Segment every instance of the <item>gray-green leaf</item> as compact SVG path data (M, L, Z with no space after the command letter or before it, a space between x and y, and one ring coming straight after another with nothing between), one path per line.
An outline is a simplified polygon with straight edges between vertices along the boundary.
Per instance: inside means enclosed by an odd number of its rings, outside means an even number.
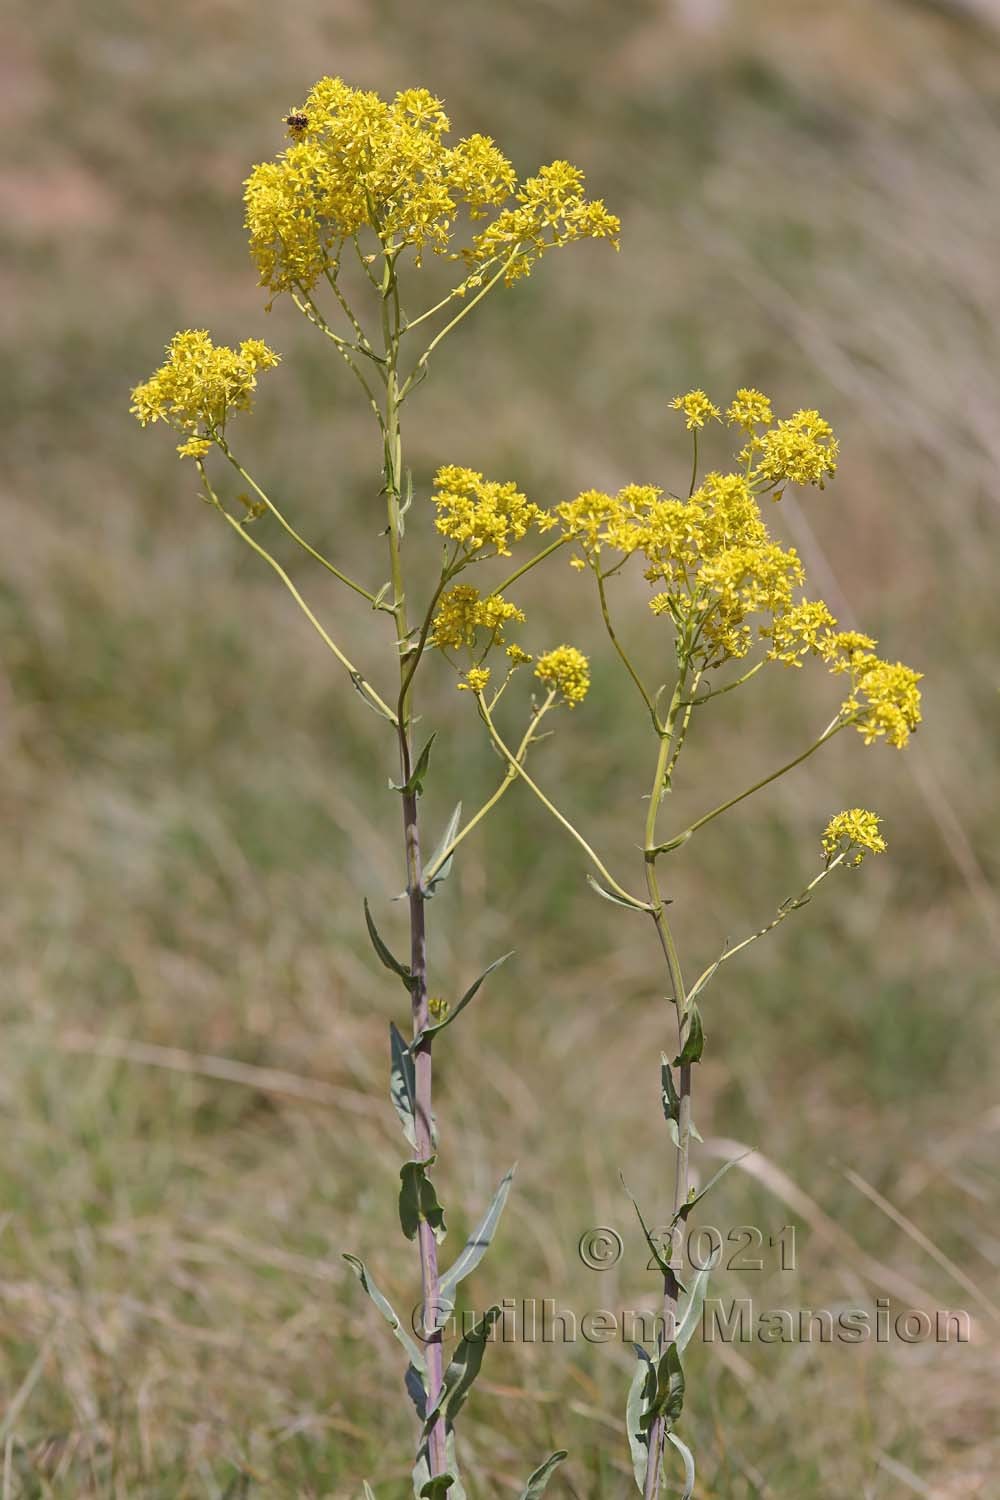
M462 810L462 802L458 801L442 837L427 863L427 868L433 869L444 850L448 848L458 831L460 825ZM426 899L431 899L439 886L449 877L453 865L454 851L449 853L430 879L424 884L424 894Z
M628 909L643 912L650 911L648 905L632 900L627 900L603 887L588 873L586 879L591 888L600 896L612 903Z
M422 1486L419 1493L422 1500L440 1500L451 1489L455 1482L455 1477L449 1473L443 1473L427 1480Z
M379 934L373 920L366 897L363 904L367 929L375 951L383 965L401 978L408 991L412 992L415 984L414 976L409 968L398 961Z
M661 1272L666 1276L673 1274L668 1261L664 1259L659 1246L648 1227L636 1199L628 1188L622 1173L619 1174L623 1187L633 1204L648 1246L655 1261Z
M441 1021L425 1026L411 1045L411 1053L415 1050L425 1038L432 1037L450 1025L471 1001L488 976L512 955L513 949L490 964L464 994L456 1004Z
M428 1413L423 1432L426 1437L438 1415L442 1415L452 1424L481 1368L487 1340L493 1325L501 1315L501 1307L494 1305L486 1311L483 1317L471 1332L462 1338L446 1371L436 1405Z
M680 1054L674 1061L674 1066L683 1066L698 1062L703 1054L705 1038L700 1012L696 1003L691 1002L688 1014L688 1024L684 1043Z
M426 775L428 769L431 750L436 735L435 731L424 746L408 778L404 783L399 784L389 781L389 788L402 794L421 796L423 792L423 779Z
M439 1243L445 1238L446 1228L443 1209L438 1200L433 1183L425 1174L436 1158L432 1157L425 1161L408 1160L400 1170L399 1218L404 1235L411 1241L416 1237L420 1222L427 1221Z
M681 1500L690 1500L693 1495L696 1477L694 1458L688 1446L672 1432L667 1432L667 1439L681 1454L685 1469L685 1483Z
M683 1352L689 1342L700 1320L710 1275L721 1255L721 1249L717 1249L710 1258L706 1266L698 1270L692 1283L683 1314L678 1324L675 1336L675 1340L679 1353Z
M648 1456L648 1433L642 1423L642 1417L655 1388L655 1372L649 1354L641 1345L635 1344L637 1363L630 1385L626 1407L626 1423L636 1485L640 1492L644 1493Z
M640 1418L640 1425L648 1429L656 1418L663 1417L669 1427L682 1412L685 1390L685 1380L676 1343L671 1342L655 1364L656 1380L655 1393Z
M568 1455L567 1450L557 1450L549 1458L532 1473L519 1500L539 1500L546 1488L548 1481L555 1469Z
M440 1301L439 1324L444 1322L453 1305L457 1285L476 1268L488 1249L496 1230L506 1202L516 1167L516 1163L504 1176L482 1219L469 1236L463 1248L450 1267L441 1275L439 1285Z
M739 1156L724 1163L713 1175L701 1190L691 1195L686 1203L679 1210L676 1216L677 1220L685 1221L698 1203L702 1200L716 1183L734 1166L751 1154L753 1147Z
M403 1326L391 1305L372 1280L364 1262L352 1255L344 1252L343 1257L353 1269L366 1293L389 1324L401 1344L407 1353L411 1363L421 1375L427 1373L424 1357L414 1339Z
M390 1095L391 1101L401 1123L405 1137L411 1148L416 1149L416 1091L414 1062L404 1039L395 1024L390 1021L390 1050L391 1054Z

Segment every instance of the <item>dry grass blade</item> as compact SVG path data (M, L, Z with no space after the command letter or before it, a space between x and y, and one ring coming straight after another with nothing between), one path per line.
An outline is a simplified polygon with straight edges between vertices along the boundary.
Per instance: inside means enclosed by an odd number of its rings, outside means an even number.
M1000 1322L1000 1309L955 1262L942 1251L908 1218L897 1209L876 1189L851 1168L841 1168L842 1175L895 1223L912 1240L931 1256L940 1267L950 1274L991 1317Z

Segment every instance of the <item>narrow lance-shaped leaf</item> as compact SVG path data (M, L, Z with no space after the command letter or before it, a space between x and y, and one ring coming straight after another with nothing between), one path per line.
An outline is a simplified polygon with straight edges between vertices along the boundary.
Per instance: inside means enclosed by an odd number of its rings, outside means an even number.
M390 1095L391 1101L401 1123L405 1137L411 1148L416 1149L416 1091L414 1063L406 1042L394 1024L390 1021L390 1050L391 1054Z
M662 1273L666 1276L675 1274L668 1261L664 1257L658 1244L647 1225L637 1201L629 1189L621 1171L619 1174L623 1187L633 1204L649 1249L656 1264Z
M670 1136L675 1148L680 1148L679 1120L680 1116L680 1100L675 1087L670 1064L665 1054L661 1054L661 1101ZM693 1122L689 1120L688 1129L691 1136L699 1142L703 1139Z
M540 1500L547 1486L549 1479L557 1466L568 1456L567 1450L559 1450L554 1453L532 1473L519 1500Z
M655 1394L640 1417L640 1424L648 1429L656 1418L663 1417L668 1424L672 1424L682 1412L685 1390L685 1381L678 1351L675 1343L671 1342L656 1363L656 1381Z
M389 780L389 788L405 795L423 795L423 780L427 773L432 745L436 736L436 731L430 737L420 753L408 779L403 783L399 784Z
M710 1275L721 1255L721 1249L717 1249L710 1258L706 1266L698 1270L692 1283L686 1304L675 1333L675 1342L680 1353L684 1351L700 1321Z
M495 1233L507 1199L516 1167L516 1163L504 1176L482 1219L469 1236L463 1248L450 1267L442 1273L439 1283L439 1325L445 1321L451 1310L457 1285L476 1268L485 1254Z
M400 1170L399 1218L404 1235L411 1241L416 1237L421 1221L427 1221L439 1243L445 1238L446 1228L443 1209L438 1200L434 1186L426 1174L427 1169L436 1159L432 1157L425 1161L408 1160Z
M685 1474L684 1487L681 1500L692 1500L696 1478L694 1458L690 1450L684 1442L672 1431L666 1434L668 1440L680 1453L684 1462Z
M443 851L447 849L457 834L460 825L462 810L462 802L458 801L442 837L432 854L427 864L427 869L434 869ZM453 867L454 851L451 851L424 886L424 894L426 899L433 897L437 889L449 876Z
M630 910L642 912L648 912L650 909L648 905L634 900L627 900L603 887L588 873L586 879L592 890L607 901Z
M630 1384L626 1406L626 1416L627 1432L636 1484L640 1493L644 1493L648 1456L648 1432L641 1420L655 1388L655 1371L649 1355L641 1345L634 1346L637 1358L637 1364Z
M696 1003L692 1002L688 1014L688 1023L684 1042L681 1052L674 1061L674 1066L684 1066L698 1062L703 1053L705 1039L700 1012Z
M462 1338L445 1373L437 1403L428 1412L424 1430L426 1436L438 1415L442 1415L450 1422L454 1422L482 1365L487 1339L494 1324L501 1315L501 1307L494 1305L486 1311L483 1317L473 1330Z
M411 1045L411 1052L415 1050L424 1039L435 1035L450 1025L471 1001L489 975L512 955L513 949L490 964L464 994L456 1004L441 1021L424 1027Z
M366 1293L389 1324L401 1344L407 1353L411 1363L421 1375L426 1373L425 1360L415 1340L403 1326L391 1305L372 1280L364 1262L352 1255L344 1252L343 1257L353 1269Z
M385 943L378 932L371 914L366 897L364 903L364 910L367 929L374 948L377 955L385 967L398 975L402 980L407 989L412 992L415 982L411 970L399 962Z
M447 1467L446 1471L453 1480L448 1500L466 1500L466 1492L462 1483L457 1459L455 1435L453 1429L446 1425L445 1444L445 1459ZM419 1446L412 1474L413 1490L415 1500L420 1500L424 1487L431 1478L427 1442L425 1438Z
M753 1147L736 1158L728 1160L717 1170L701 1190L691 1195L686 1203L679 1209L675 1220L685 1221L698 1203L703 1199L717 1182L735 1165L752 1153Z

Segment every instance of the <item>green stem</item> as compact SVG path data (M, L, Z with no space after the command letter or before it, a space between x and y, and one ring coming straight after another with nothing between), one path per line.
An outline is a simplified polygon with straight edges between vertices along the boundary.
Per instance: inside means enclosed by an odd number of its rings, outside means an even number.
M795 911L808 902L812 893L846 858L846 854L842 852L834 856L830 861L796 897L782 904L776 916L769 923L749 935L734 947L725 949L714 963L707 968L699 977L691 992L700 991L714 972L724 963L742 951L754 942L773 931Z
M354 346L348 345L331 330L317 307L307 293L302 293L311 305L312 312L293 294L293 300L301 312L333 342L356 378L362 389L381 429L384 433L383 417L379 404L365 377L351 356L351 350Z
M519 241L509 257L489 281L433 339L421 355L414 369L406 379L400 392L400 400L404 399L418 377L418 371L425 370L431 353L496 285L506 273L520 251Z
M628 904L640 910L648 910L646 904L625 890L612 876L591 846L573 825L546 796L529 775L503 740L496 728L481 691L475 694L481 716L494 743L516 774L521 777L546 809L570 834L587 855L611 890Z
M377 708L390 723L397 726L397 719L391 708L387 705L331 638L307 604L277 560L250 536L241 524L216 501L221 514L238 535L276 572L304 614L330 650L349 674L354 684L372 705Z
M852 720L838 718L807 750L739 794L716 807L691 824L680 834L647 852L657 855L670 851L684 843L700 828L779 778L806 760L835 735L850 724Z
M601 611L606 630L614 648L638 691L648 711L657 732L661 729L652 700L628 656L619 642L611 620L603 577L599 565L595 565L593 571L597 582Z
M560 536L527 562L520 566L491 592L495 594L502 594L515 582L556 551L571 538Z
M382 427L384 439L384 473L394 617L399 655L400 690L396 717L402 785L408 784L412 768L410 733L412 677L407 658L408 622L402 555L401 493L402 445L399 417L398 367L400 319L394 256L386 250L381 290L381 309L385 359L386 393ZM427 1162L435 1153L433 1138L433 1079L432 1038L425 1034L429 1023L425 884L422 865L417 792L406 792L402 797L410 929L411 1013L414 1047L416 1158ZM421 1272L423 1307L430 1311L431 1326L424 1328L427 1408L436 1408L443 1383L443 1332L433 1325L440 1300L437 1243L430 1223L421 1217L417 1235ZM433 1478L447 1469L445 1422L440 1417L433 1421L427 1436L428 1468Z
M437 873L469 834L496 805L517 779L517 770L509 764L508 769L502 782L492 795L441 851L424 871L425 890ZM542 704L534 712L524 735L514 754L516 764L521 764L529 748L539 723L553 703L555 693L550 693Z
M658 812L667 788L674 727L688 665L684 659L660 741L645 823L645 872L653 922L667 968L676 1018L678 1055L682 1052L689 1024L684 982L677 950L666 915L657 875L654 850ZM674 1220L688 1193L691 1110L691 1064L683 1064L679 1070L677 1136L674 1179L673 1206ZM666 1425L664 1419L656 1419L650 1428L643 1500L653 1500L658 1494ZM662 1354L675 1335L680 1286L674 1271L668 1268L663 1279L663 1327L658 1352Z
M374 606L376 602L376 596L342 572L323 555L311 546L291 525L282 513L258 484L236 459L224 438L217 436L216 441L227 460L253 490L286 532L305 552L331 573L340 581Z

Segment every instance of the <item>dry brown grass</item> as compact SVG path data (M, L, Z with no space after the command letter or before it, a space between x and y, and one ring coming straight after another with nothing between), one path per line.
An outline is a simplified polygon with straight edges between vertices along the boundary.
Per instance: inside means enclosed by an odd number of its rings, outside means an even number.
M59 1L16 15L4 66L5 532L0 699L7 878L0 917L5 1037L0 1237L1 1497L348 1496L366 1473L381 1497L406 1493L410 1433L392 1344L342 1269L341 1248L364 1254L394 1299L414 1300L413 1267L393 1228L399 1141L383 1091L385 1026L395 1004L358 937L361 893L383 902L400 887L394 820L371 716L343 695L283 598L211 525L165 446L131 431L126 396L176 325L269 335L287 362L246 441L316 540L365 556L376 528L370 440L348 389L284 308L264 316L239 231L238 185L248 163L275 148L277 119L321 70L389 89L418 79L444 95L460 128L491 130L524 165L563 152L582 163L626 223L621 257L588 248L487 311L425 388L409 439L420 481L442 457L513 475L540 497L668 474L678 455L663 405L674 389L753 382L830 413L844 445L837 485L786 518L820 575L897 655L927 668L927 722L914 757L845 747L741 813L678 864L677 917L695 962L762 919L793 889L827 813L864 797L886 813L892 856L761 948L714 995L698 1115L704 1133L759 1145L758 1172L729 1175L704 1219L802 1227L799 1273L749 1281L760 1303L820 1306L913 1293L975 1312L978 1337L966 1347L722 1347L695 1354L690 1434L701 1456L701 1495L987 1498L996 1479L994 1321L951 1270L997 1301L995 1064L997 679L998 59L994 33L936 9L901 4L521 5L498 8L110 4L90 13ZM642 935L585 895L575 855L524 801L468 850L435 910L434 961L444 991L516 942L518 956L454 1035L443 1066L443 1196L459 1229L515 1157L522 1162L502 1235L473 1296L552 1296L577 1310L653 1299L616 1172L647 1202L660 1193L655 1078L664 1020ZM620 1427L627 1350L578 1345L497 1348L469 1410L465 1451L473 1494L507 1494L551 1446L573 1450L558 1482L580 1500L630 1487ZM631 858L637 790L607 777L630 753L611 674L543 766L618 859ZM802 735L827 707L825 685L774 681L766 713L728 700L692 756L681 812ZM481 748L443 758L431 815L493 779L492 758ZM628 1252L616 1273L586 1272L574 1247L589 1224L618 1225ZM564 622L577 608L570 574L562 593L534 597L535 612ZM844 1175L857 1174L934 1244L933 1255ZM462 706L444 681L433 708L455 722ZM335 620L343 602L309 578Z

